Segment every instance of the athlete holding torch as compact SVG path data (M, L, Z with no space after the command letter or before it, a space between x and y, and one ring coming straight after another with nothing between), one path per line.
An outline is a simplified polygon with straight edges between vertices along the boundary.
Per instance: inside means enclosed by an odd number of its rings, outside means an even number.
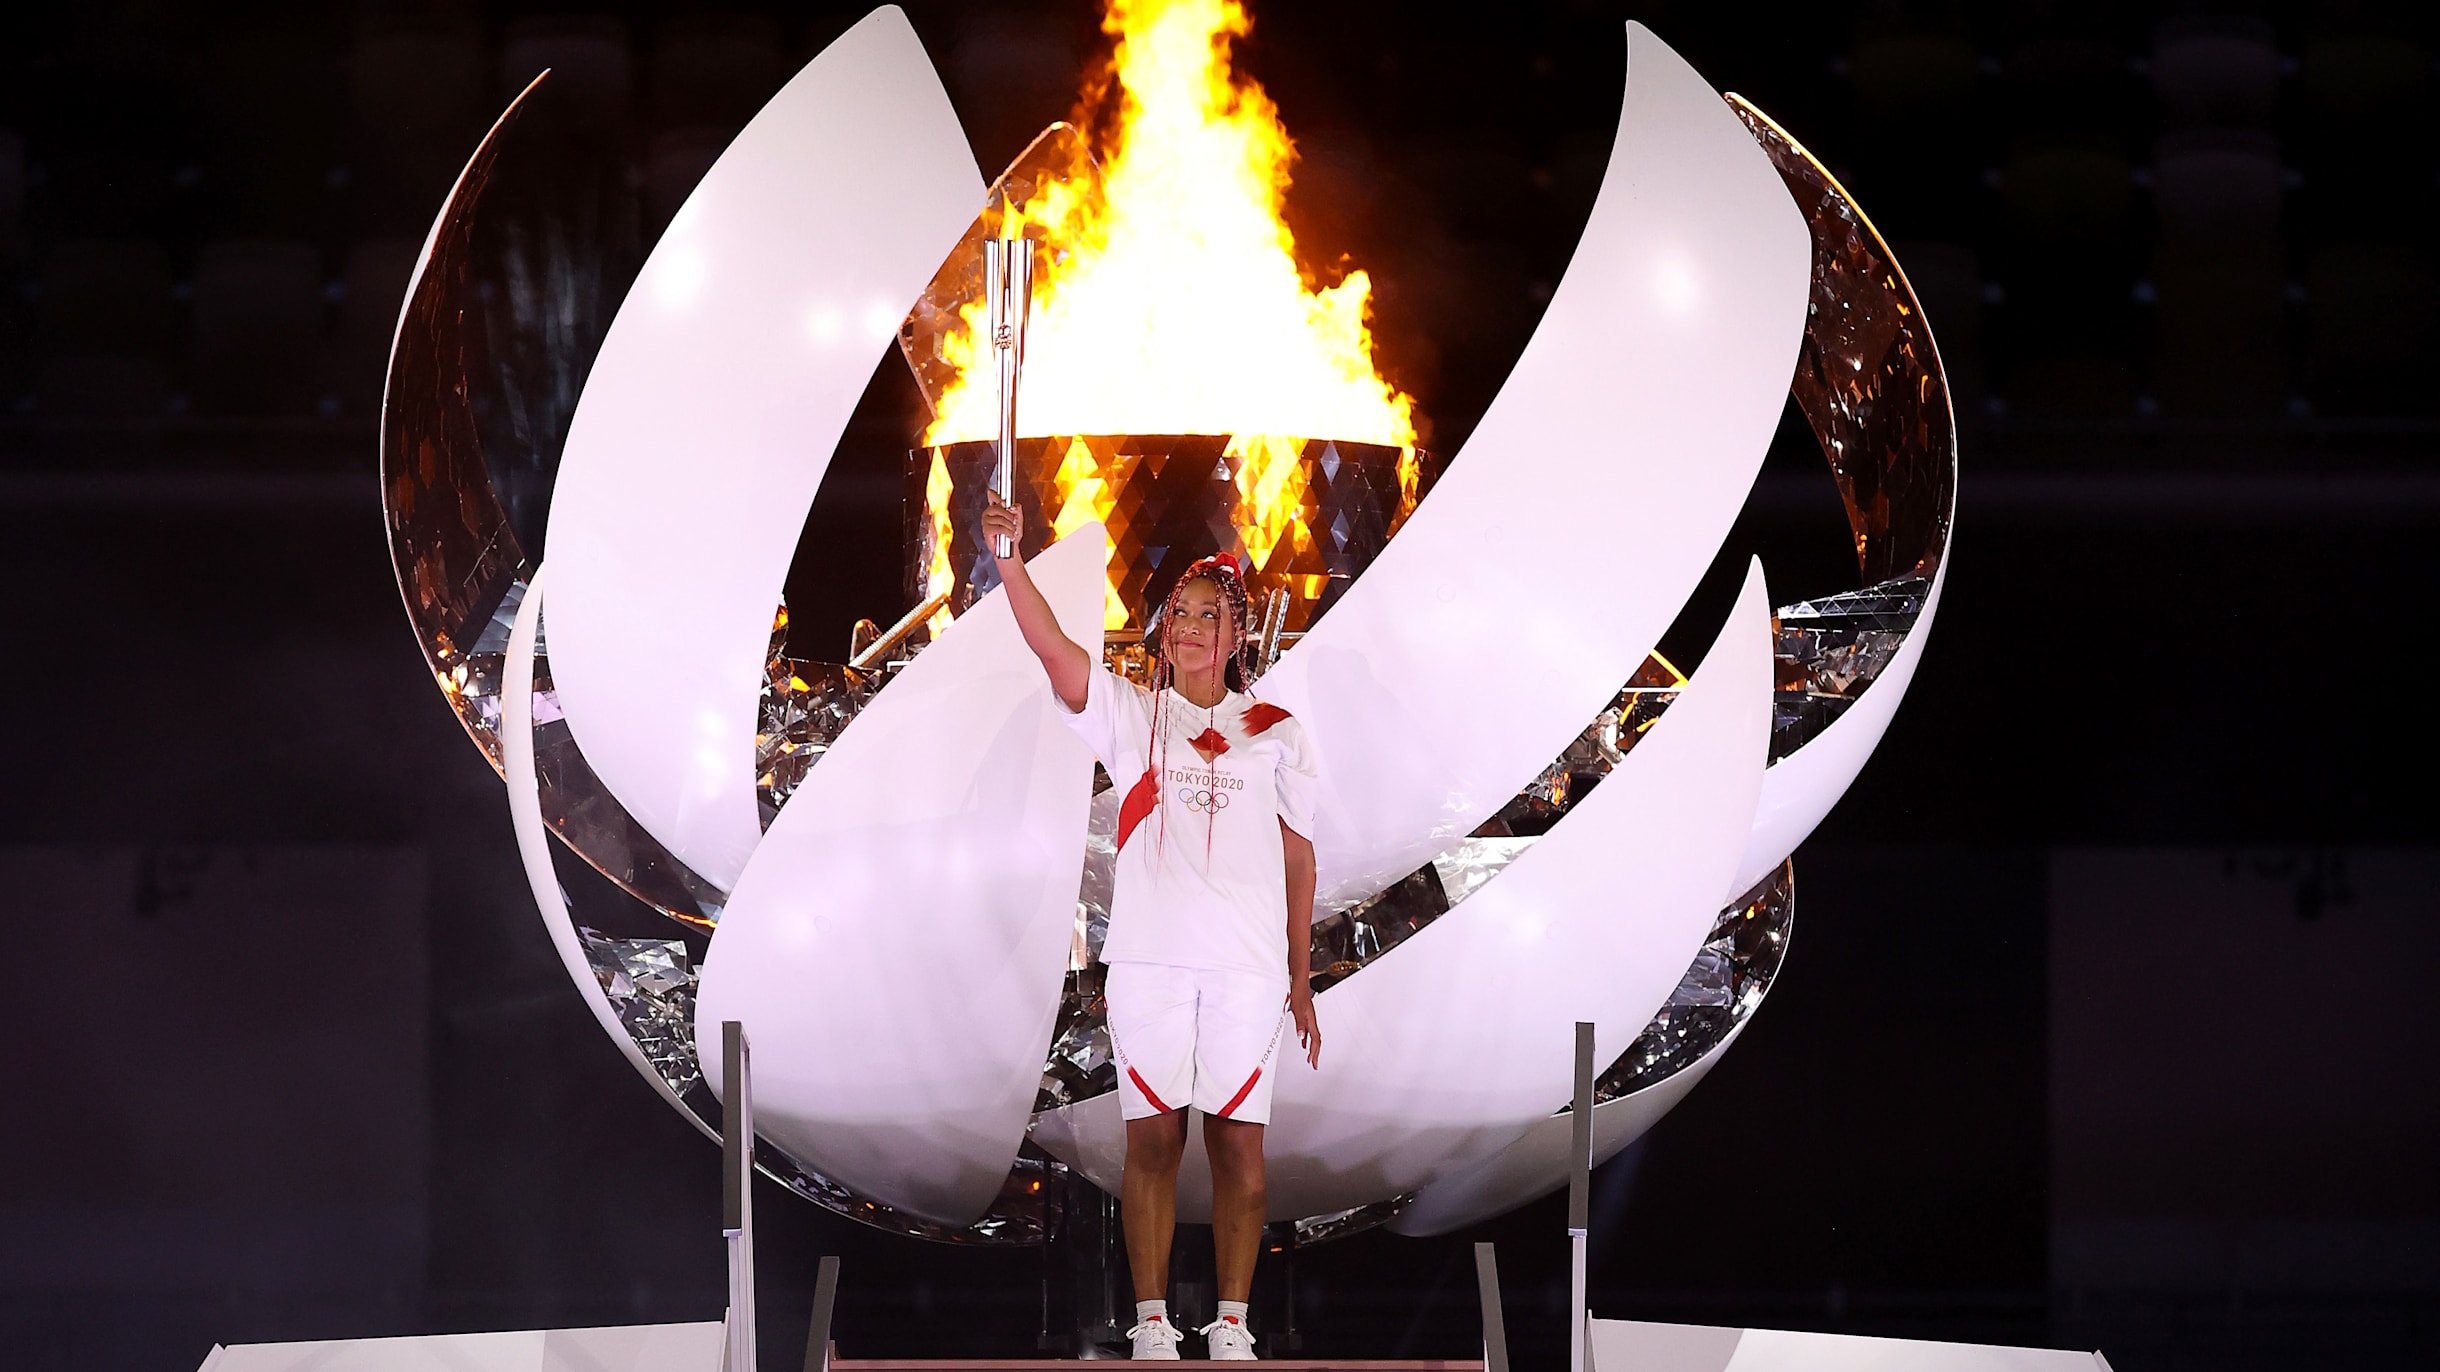
M1177 1175L1187 1136L1185 1106L1200 1111L1211 1170L1219 1311L1201 1331L1215 1360L1255 1357L1245 1313L1267 1205L1262 1140L1283 1039L1291 1024L1306 1063L1317 1066L1322 1043L1307 977L1315 872L1311 835L1316 764L1301 725L1283 709L1245 694L1251 658L1246 595L1237 562L1225 554L1198 561L1181 575L1158 616L1155 685L1149 691L1104 668L1095 654L1065 636L1019 557L1001 554L996 564L1024 638L1040 660L1069 723L1125 792L1118 820L1116 880L1106 944L1108 1022L1127 1132L1121 1203L1139 1319L1130 1332L1134 1357L1176 1359L1180 1336L1165 1308ZM1022 544L1023 518L994 492L981 529L995 555Z

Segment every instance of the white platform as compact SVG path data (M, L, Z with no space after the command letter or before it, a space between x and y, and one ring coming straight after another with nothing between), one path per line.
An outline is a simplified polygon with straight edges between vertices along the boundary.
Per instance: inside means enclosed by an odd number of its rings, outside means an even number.
M1785 1331L1758 1330L1592 1319L1592 1367L1598 1372L2108 1372L2108 1365L2098 1352L2048 1350Z
M215 1346L198 1372L717 1372L722 1362L722 1324L708 1322L540 1331L520 1331L412 1337Z

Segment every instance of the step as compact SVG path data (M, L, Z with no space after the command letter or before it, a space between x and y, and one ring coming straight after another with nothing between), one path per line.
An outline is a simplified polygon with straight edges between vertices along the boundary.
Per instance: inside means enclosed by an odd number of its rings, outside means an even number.
M1080 1367L1097 1367L1101 1364L1072 1357L831 1357L830 1372L1075 1372ZM1265 1357L1260 1363L1273 1372L1485 1372L1482 1357ZM1178 1367L1235 1367L1235 1362L1211 1362L1203 1357L1179 1357Z

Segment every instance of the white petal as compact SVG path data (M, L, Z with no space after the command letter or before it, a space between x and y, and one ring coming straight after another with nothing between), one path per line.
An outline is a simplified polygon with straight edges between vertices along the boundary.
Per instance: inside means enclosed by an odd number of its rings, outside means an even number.
M877 1200L946 1224L972 1221L996 1195L1025 1134L1067 967L1094 759L1060 719L1041 666L1023 642L1003 590L995 590L957 620L856 717L789 800L737 884L705 958L698 998L696 1036L716 1091L720 1021L743 1021L752 1044L757 1132L805 1164ZM1068 635L1099 641L1105 533L1097 523L1072 532L1028 564Z
M1811 234L1769 159L1718 93L1646 29L1629 23L1630 58L1621 123L1610 166L1578 248L1532 341L1456 461L1392 543L1312 633L1266 674L1259 692L1302 718L1323 763L1316 841L1324 906L1346 905L1411 872L1505 804L1583 730L1642 661L1714 559L1753 482L1782 412L1804 327L1812 266Z
M547 549L558 578L548 642L554 681L577 744L610 792L671 853L723 888L733 884L760 836L753 771L757 700L774 609L813 494L899 315L870 308L872 301L912 303L973 219L983 186L947 96L902 12L883 7L833 43L756 115L712 168L653 251L606 336L572 420L551 504ZM808 328L835 310L835 332Z
M1878 677L1843 713L1797 750L1772 765L1766 772L1753 830L1730 893L1748 889L1788 857L1837 803L1873 753L1899 706L1922 655L1945 582L1949 559L1943 556L1916 622Z
M710 1133L645 1056L632 1034L621 1024L583 950L549 853L549 829L541 810L533 733L534 649L540 627L544 595L544 568L536 567L514 621L502 676L501 733L504 776L516 842L539 914L565 970L597 1022L630 1063L672 1107L702 1132Z
M1574 1118L1555 1114L1533 1122L1524 1135L1485 1161L1425 1186L1410 1205L1387 1226L1395 1232L1419 1236L1446 1233L1507 1212L1568 1184ZM1593 1164L1599 1166L1625 1149L1686 1096L1744 1030L1742 1022L1701 1057L1648 1088L1594 1106Z

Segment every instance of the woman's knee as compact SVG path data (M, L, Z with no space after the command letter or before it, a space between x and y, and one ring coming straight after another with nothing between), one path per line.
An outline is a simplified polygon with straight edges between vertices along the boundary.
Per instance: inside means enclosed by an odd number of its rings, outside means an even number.
M1181 1162L1186 1136L1183 1111L1171 1111L1163 1114L1126 1122L1127 1164L1144 1168L1157 1173L1174 1172Z
M1259 1179L1263 1170L1263 1125L1207 1118L1204 1125L1206 1149L1216 1175L1222 1173Z

